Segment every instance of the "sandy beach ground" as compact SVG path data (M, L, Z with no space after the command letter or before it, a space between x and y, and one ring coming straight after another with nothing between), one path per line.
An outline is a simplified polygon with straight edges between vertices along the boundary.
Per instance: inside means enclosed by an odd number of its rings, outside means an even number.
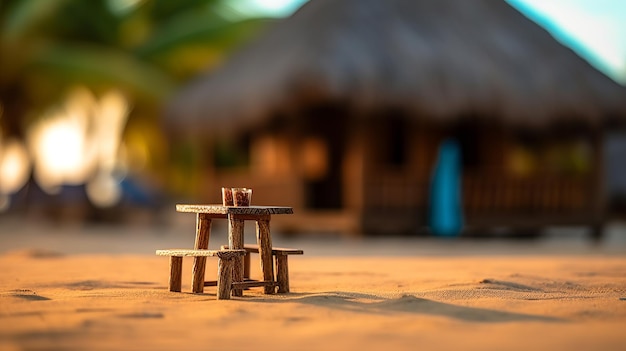
M184 259L182 293L168 292L168 259L154 255L155 249L193 246L193 218L183 217L168 226L65 226L5 217L0 219L0 350L163 350L186 349L211 350L517 350L624 350L626 342L626 226L618 223L609 227L604 241L594 246L583 229L552 229L544 236L531 240L515 240L506 238L445 240L406 237L354 239L335 236L290 238L275 234L274 245L305 249L305 255L290 258L291 294L265 295L257 288L245 291L244 297L225 301L216 301L215 288L207 287L204 294L190 294L191 259ZM211 249L227 242L224 228L215 225L210 243ZM215 276L216 261L208 260L207 280ZM253 230L246 230L246 242L254 242ZM252 275L257 277L260 269L253 264Z

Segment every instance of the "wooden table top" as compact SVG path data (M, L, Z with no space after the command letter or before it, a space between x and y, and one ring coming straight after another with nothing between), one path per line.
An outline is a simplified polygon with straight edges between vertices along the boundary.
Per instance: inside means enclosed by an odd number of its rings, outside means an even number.
M176 204L176 212L202 213L207 214L226 215L230 214L247 215L262 215L285 214L293 214L293 207L273 206L225 206L218 204Z

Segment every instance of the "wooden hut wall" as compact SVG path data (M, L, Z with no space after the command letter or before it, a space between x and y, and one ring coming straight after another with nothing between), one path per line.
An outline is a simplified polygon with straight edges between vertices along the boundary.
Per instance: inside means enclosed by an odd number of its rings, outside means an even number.
M399 115L391 118L386 114L367 119L367 123L351 123L344 131L338 174L341 178L342 207L333 209L352 229L357 221L362 231L373 233L391 233L412 232L426 226L431 178L441 142L450 137L460 138L462 147L469 144L478 155L479 162L463 169L462 186L463 209L467 226L539 226L545 224L585 224L598 222L604 212L601 184L596 184L601 177L601 135L585 133L559 135L547 133L535 138L534 144L539 153L570 140L583 140L589 143L595 162L592 171L575 175L550 172L544 164L536 163L534 172L527 174L517 174L511 170L510 159L525 136L519 130L493 125L483 125L472 130L463 125L447 126ZM307 201L307 177L303 157L306 140L320 134L311 132L307 125L294 125L281 129L259 130L250 136L250 164L243 168L206 169L207 183L214 184L213 189L222 186L248 186L255 189L253 202L293 206L304 211L316 210ZM206 194L205 198L212 202L220 202L220 193L216 190ZM406 134L399 137L398 130ZM390 127L390 121L398 124Z
M536 165L537 169L531 174L516 174L512 172L510 163L520 139L518 130L500 125L482 124L472 130L462 124L451 127L422 122L410 122L404 126L410 136L407 145L407 159L405 165L390 164L385 152L389 150L380 145L388 142L389 133L385 133L386 119L375 119L363 132L364 143L363 204L363 226L367 232L393 232L414 231L427 225L427 216L431 176L437 159L438 149L442 141L450 137L460 139L461 148L470 145L477 159L466 164L462 173L462 199L466 224L470 226L529 226L536 227L549 224L586 224L598 222L597 218L604 212L598 180L601 163L598 159L600 143L593 144L595 165L592 171L580 174L551 171L544 161ZM592 141L591 135L586 133L563 137L550 133L540 134L538 154L572 140Z
M437 142L441 139L437 131L422 121L408 117L397 111L386 111L371 117L362 133L364 142L363 210L362 226L366 232L379 233L389 233L413 232L425 225L428 190Z
M596 203L594 170L571 172L555 169L556 161L545 157L550 151L572 143L586 143L591 147L591 135L587 133L563 136L553 133L546 133L534 137L535 141L531 148L522 152L529 153L522 156L533 160L520 160L520 132L510 129L506 129L497 134L502 136L499 148L501 152L499 164L494 164L492 168L485 168L477 172L469 172L463 175L463 197L466 220L469 225L478 225L539 226L547 224L585 224L593 222L595 214L592 208ZM519 162L532 163L532 169L523 169L531 166L519 165Z

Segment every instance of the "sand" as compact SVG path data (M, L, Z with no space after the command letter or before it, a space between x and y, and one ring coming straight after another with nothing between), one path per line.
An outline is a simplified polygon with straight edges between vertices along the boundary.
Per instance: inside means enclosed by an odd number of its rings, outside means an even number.
M168 259L147 254L101 253L64 254L43 249L14 249L0 254L0 350L163 350L186 349L209 350L592 350L624 350L626 343L626 256L618 254L502 254L391 256L387 255L313 255L295 256L290 259L291 294L264 296L260 287L245 291L245 297L216 301L215 288L207 287L204 294L190 294L191 258L183 260L183 293L172 293L167 290ZM216 260L208 259L207 278L216 272ZM259 274L255 265L251 274Z

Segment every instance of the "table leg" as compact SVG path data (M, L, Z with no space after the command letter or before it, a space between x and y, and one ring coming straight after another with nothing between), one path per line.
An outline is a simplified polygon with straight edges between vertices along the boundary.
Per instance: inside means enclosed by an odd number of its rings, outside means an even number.
M272 257L272 245L270 233L270 216L259 218L256 222L257 243L259 247L259 252L261 264L261 268L263 275L263 281L274 281L274 277ZM275 293L275 286L265 286L264 289L265 294L271 294Z
M237 216L231 214L228 216L229 224L228 232L229 240L229 249L243 249L244 245L244 219L237 218ZM242 282L244 277L244 262L242 257L240 256L234 258L233 273L233 282ZM233 289L232 294L234 296L243 296L243 291L240 289Z
M197 213L196 230L196 235L194 249L208 249L211 227L211 218L202 213ZM206 262L206 257L194 257L192 276L192 293L203 293Z

